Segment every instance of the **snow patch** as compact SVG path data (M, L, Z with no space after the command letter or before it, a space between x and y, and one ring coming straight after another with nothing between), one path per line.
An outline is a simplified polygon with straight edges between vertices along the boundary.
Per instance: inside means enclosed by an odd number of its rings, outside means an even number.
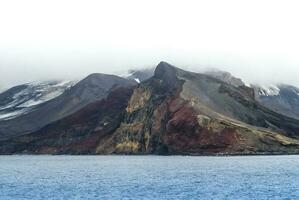
M42 103L50 100L57 97L63 93L65 91L63 90L58 90L44 94L38 94L36 99L31 99L17 106L18 107L28 107L35 106Z
M130 77L135 73L133 72L125 74L120 74L117 76L124 78L129 78Z
M23 114L31 111L38 105L48 101L57 97L63 93L68 89L77 83L77 81L46 81L44 82L34 82L26 84L27 87L17 93L11 95L11 101L7 104L0 107L0 120L4 120L11 119Z
M23 110L19 110L7 113L0 113L0 120L7 120L12 119L23 114L27 113L27 111L22 109Z
M140 82L139 78L134 78L134 79L137 83L141 83Z
M280 93L280 89L276 86L275 85L271 85L267 86L263 85L264 86L260 86L259 93L260 95L265 96L278 96Z

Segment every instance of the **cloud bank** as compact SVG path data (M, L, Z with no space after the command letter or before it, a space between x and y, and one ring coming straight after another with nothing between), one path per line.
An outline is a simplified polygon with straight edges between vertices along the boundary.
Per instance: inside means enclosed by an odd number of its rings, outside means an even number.
M248 82L261 83L287 83L299 86L299 36L299 28L296 23L299 16L297 9L299 5L296 1L239 1L235 0L221 1L179 1L171 0L159 1L155 0L151 1L130 0L126 1L109 0L105 1L61 0L46 1L34 0L12 0L0 2L0 87L5 88L21 83L47 79L74 79L83 77L93 72L112 73L121 73L132 68L152 67L162 60L188 70L199 71L210 67L228 71Z

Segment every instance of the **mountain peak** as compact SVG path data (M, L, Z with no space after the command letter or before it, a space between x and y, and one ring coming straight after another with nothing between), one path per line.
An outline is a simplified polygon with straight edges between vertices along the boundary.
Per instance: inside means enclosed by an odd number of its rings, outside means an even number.
M168 63L163 61L161 61L157 66L155 70L155 74L154 72L155 77L160 78L162 78L166 76L172 76L176 74L176 68Z
M166 62L162 61L157 66L154 73L154 77L161 80L166 88L174 88L177 84L177 68L171 65Z

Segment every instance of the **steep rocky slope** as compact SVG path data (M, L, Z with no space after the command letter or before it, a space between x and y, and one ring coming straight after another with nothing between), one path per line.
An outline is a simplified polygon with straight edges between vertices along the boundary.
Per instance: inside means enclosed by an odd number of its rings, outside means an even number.
M270 154L299 153L299 121L274 112L255 102L253 89L245 86L234 86L207 75L183 71L162 61L157 67L153 77L134 87L113 88L108 97L96 103L90 104L74 114L48 125L36 132L0 142L0 150L1 154L10 153L42 153L59 154L63 153L78 154L182 154L194 155L237 154Z
M72 87L67 90L62 94L44 103L35 106L33 110L18 117L8 120L0 121L0 140L2 140L11 137L28 133L35 131L50 123L60 119L69 115L79 110L90 103L100 100L106 97L110 89L116 85L130 86L136 84L136 82L112 75L100 74L92 74L80 81Z

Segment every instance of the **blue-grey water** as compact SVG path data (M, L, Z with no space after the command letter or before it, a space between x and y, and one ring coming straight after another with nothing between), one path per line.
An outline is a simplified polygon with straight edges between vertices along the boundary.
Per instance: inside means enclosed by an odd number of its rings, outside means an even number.
M0 199L6 200L15 199L28 199L32 200L39 199L85 199L160 199L272 199L299 199L299 156L255 156L233 157L207 157L169 156L0 156Z

